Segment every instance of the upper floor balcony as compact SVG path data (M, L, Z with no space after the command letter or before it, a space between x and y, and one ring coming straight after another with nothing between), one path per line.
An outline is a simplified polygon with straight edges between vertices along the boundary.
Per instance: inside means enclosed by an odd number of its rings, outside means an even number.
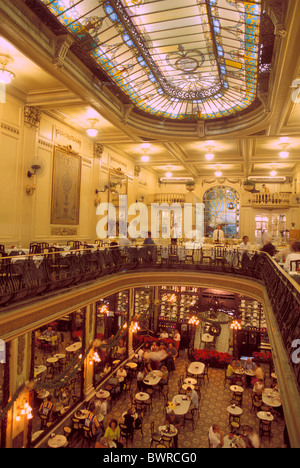
M284 192L277 192L275 193L255 193L251 194L251 198L249 198L249 203L254 207L264 208L268 209L281 208L288 208L295 205L295 206L299 205L300 201L300 195L295 195L290 193Z

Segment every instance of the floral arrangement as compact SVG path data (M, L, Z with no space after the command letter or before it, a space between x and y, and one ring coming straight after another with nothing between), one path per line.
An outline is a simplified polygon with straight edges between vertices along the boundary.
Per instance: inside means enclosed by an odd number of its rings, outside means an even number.
M208 363L213 367L227 367L228 364L232 361L233 357L233 356L228 353L219 352L215 350L201 349L195 349L192 354L194 360L196 361L200 361L204 363Z
M151 346L153 342L155 342L159 345L160 343L164 343L167 347L169 344L170 343L174 344L174 340L170 338L166 338L164 339L146 336L140 335L134 335L134 340L135 344L142 344L140 343L148 344Z
M272 353L269 351L265 351L267 352L253 352L252 355L254 359L255 360L261 362L272 362Z

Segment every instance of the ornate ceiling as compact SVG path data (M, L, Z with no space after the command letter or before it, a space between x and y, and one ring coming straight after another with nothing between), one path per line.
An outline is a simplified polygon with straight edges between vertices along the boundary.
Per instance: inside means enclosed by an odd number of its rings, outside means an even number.
M255 99L257 87L260 37L261 27L261 0L234 3L230 0L166 0L159 1L141 0L112 0L108 1L86 0L77 2L66 0L42 0L49 10L76 38L80 44L113 80L138 108L149 114L168 119L177 119L204 120L227 117L247 108Z
M253 1L228 0L208 1L180 0L141 1L52 0L0 0L0 49L14 58L13 68L16 78L7 91L54 118L82 133L89 127L88 118L98 118L96 125L99 131L96 141L104 145L108 151L113 151L130 159L136 165L147 168L161 178L168 168L175 177L213 177L217 167L227 178L268 175L274 166L279 175L292 176L300 167L300 101L292 98L300 81L300 0L285 1L271 0ZM279 156L283 136L288 138L289 157L283 160ZM142 161L143 150L141 146L144 141L151 143L148 162ZM208 161L204 156L210 151L214 153L214 160ZM180 99L174 96L181 93Z

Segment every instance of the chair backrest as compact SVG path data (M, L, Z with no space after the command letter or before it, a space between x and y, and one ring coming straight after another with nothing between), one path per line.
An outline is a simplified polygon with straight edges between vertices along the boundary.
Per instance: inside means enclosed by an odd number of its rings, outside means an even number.
M290 263L290 271L298 271L296 270L300 269L300 259L298 260L291 260Z

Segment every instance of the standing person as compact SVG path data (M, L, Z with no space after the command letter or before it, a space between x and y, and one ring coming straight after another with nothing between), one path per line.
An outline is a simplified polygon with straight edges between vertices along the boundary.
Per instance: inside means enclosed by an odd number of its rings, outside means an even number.
M104 431L103 427L99 422L95 413L96 413L96 406L93 402L90 407L90 409L86 415L84 423L84 427L88 428L89 429L92 436L95 436L97 441L101 440L100 439L103 435Z
M212 446L212 448L222 448L224 444L224 439L222 431L221 431L219 426L214 424L214 425L211 426L209 430L209 439L210 443Z
M214 230L213 235L213 240L216 242L222 242L224 239L225 238L223 230L222 230L220 225L217 225L217 228Z
M179 355L179 350L180 346L181 336L178 330L176 330L173 338L175 343L174 342L174 346L177 352L177 358Z
M198 409L199 404L199 400L197 392L190 387L188 387L186 391L186 395L189 401L191 402L192 408L194 408Z

